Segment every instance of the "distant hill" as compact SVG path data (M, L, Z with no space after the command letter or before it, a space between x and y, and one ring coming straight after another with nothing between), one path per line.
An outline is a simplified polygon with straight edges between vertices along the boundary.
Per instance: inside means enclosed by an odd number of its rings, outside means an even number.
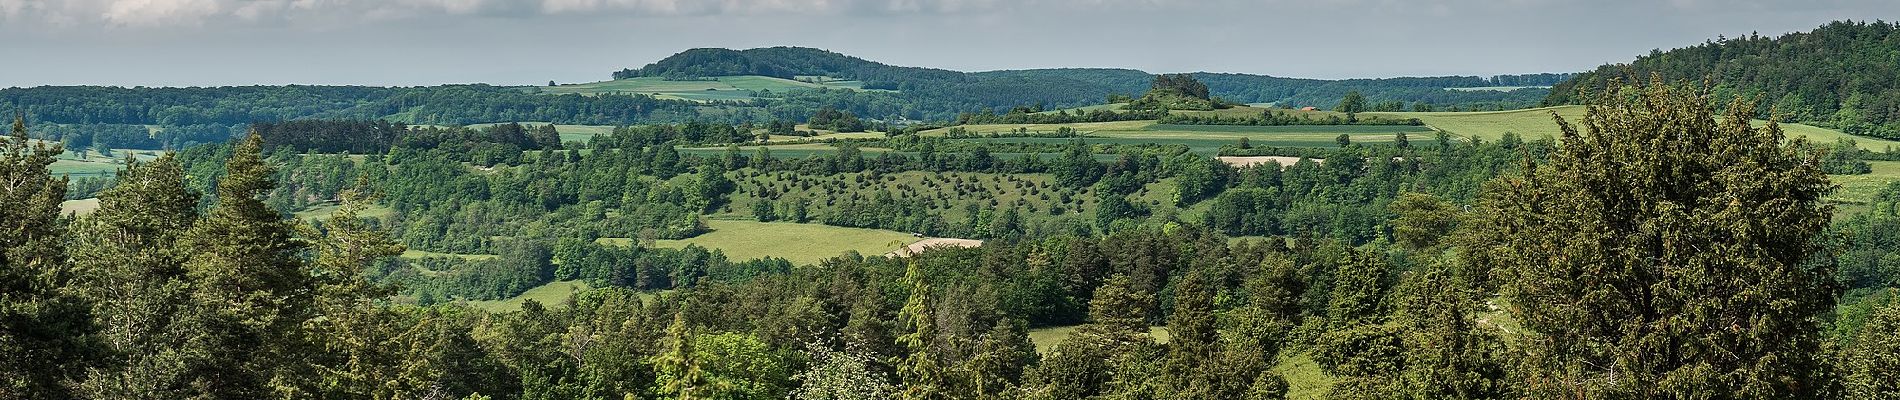
M1755 35L1737 38L1722 38L1693 46L1664 51L1656 50L1627 64L1605 65L1553 88L1545 103L1551 105L1578 103L1577 88L1598 88L1617 77L1647 79L1654 73L1668 80L1713 80L1717 97L1725 98L1737 95L1762 97L1758 114L1767 118L1772 110L1784 119L1835 128L1849 133L1900 139L1900 56L1900 27L1888 22L1832 22L1810 32L1794 33L1772 38Z
M636 69L625 69L612 74L617 79L652 77L681 80L750 75L792 79L817 76L862 81L863 88L902 91L901 97L913 103L1002 108L1038 104L1058 108L1097 104L1111 94L1135 96L1145 91L1155 75L1132 69L1077 68L966 72L928 68L893 66L820 49L793 47L775 47L741 50L706 48L688 50ZM1474 76L1332 80L1304 79L1229 73L1192 73L1199 80L1206 83L1213 96L1240 103L1279 103L1293 105L1330 107L1349 91L1359 91L1374 103L1398 104L1408 110L1419 104L1436 109L1488 110L1518 108L1537 104L1547 95L1543 88L1533 87L1511 91L1458 91L1445 89L1496 86L1549 86L1569 76L1565 74L1530 74L1485 78ZM861 110L876 116L877 110Z

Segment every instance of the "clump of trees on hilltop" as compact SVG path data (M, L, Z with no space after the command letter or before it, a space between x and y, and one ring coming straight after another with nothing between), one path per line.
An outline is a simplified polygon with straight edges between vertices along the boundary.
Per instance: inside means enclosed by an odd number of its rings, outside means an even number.
M1156 75L1149 91L1141 97L1130 102L1125 108L1132 110L1211 110L1233 106L1217 98L1211 97L1207 86L1189 74L1162 74Z

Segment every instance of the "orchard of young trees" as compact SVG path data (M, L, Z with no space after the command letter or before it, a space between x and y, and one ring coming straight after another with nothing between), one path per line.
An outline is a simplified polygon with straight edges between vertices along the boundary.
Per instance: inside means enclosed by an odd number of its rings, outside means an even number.
M708 124L625 127L573 149L525 126L435 131L366 124L324 125L305 137L265 128L232 144L197 147L149 161L130 161L88 216L61 215L68 182L49 173L59 145L31 141L22 122L0 149L0 371L0 399L154 398L571 399L1283 399L1295 392L1327 398L1870 399L1900 397L1900 212L1900 183L1877 194L1867 212L1835 221L1823 155L1767 126L1748 125L1750 104L1732 103L1720 119L1699 88L1650 82L1601 92L1581 121L1563 121L1556 141L1437 141L1318 149L1297 164L1239 168L1166 146L1129 149L1108 164L1095 159L1104 147L1072 139L1051 158L996 159L982 147L951 152L949 140L899 136L887 140L917 151L869 156L855 147L801 159L729 150L722 156L681 155L676 144L754 141L751 130ZM848 254L801 267L775 258L735 261L714 250L651 248L653 239L688 237L703 229L701 217L742 205L763 216L901 228L925 227L991 239L981 248L932 250L907 258ZM552 280L584 280L593 288L552 304L528 301L517 311L491 313L459 300L504 297ZM390 134L392 146L362 157L298 153L355 150L325 143L357 130ZM885 187L890 175L949 173L956 179L916 181L933 189ZM328 218L300 221L285 213L330 200L339 206ZM468 150L485 144L514 146L512 158L486 164ZM1005 185L1025 200L1003 211L980 200ZM1040 350L1029 332L1054 326L1072 332ZM407 249L494 257L397 259ZM788 203L759 203L791 193L831 193ZM1206 207L1199 221L1179 216L1195 204ZM1281 150L1243 146L1234 153Z

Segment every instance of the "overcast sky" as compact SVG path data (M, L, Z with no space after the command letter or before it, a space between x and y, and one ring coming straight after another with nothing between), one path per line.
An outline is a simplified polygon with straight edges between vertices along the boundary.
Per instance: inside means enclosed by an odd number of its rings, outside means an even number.
M1579 71L1610 62L1623 62L1654 49L1695 44L1719 35L1774 34L1809 30L1831 20L1900 19L1900 0L1875 0L847 0L0 0L0 86L72 85L179 86L270 84L427 85L478 82L501 84L598 81L621 68L638 67L690 47L813 46L891 64L972 71L1056 67L1121 67L1156 72L1216 71L1321 78L1454 75Z

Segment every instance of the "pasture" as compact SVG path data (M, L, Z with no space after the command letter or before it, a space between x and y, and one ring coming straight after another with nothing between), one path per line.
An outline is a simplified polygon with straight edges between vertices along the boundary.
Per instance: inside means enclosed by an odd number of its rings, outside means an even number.
M720 250L733 262L762 258L769 256L784 258L798 265L807 265L852 251L869 256L880 255L919 239L905 233L883 230L837 227L824 225L777 222L768 223L736 220L709 220L710 232L685 240L658 240L656 246L666 248L682 248L691 245Z

